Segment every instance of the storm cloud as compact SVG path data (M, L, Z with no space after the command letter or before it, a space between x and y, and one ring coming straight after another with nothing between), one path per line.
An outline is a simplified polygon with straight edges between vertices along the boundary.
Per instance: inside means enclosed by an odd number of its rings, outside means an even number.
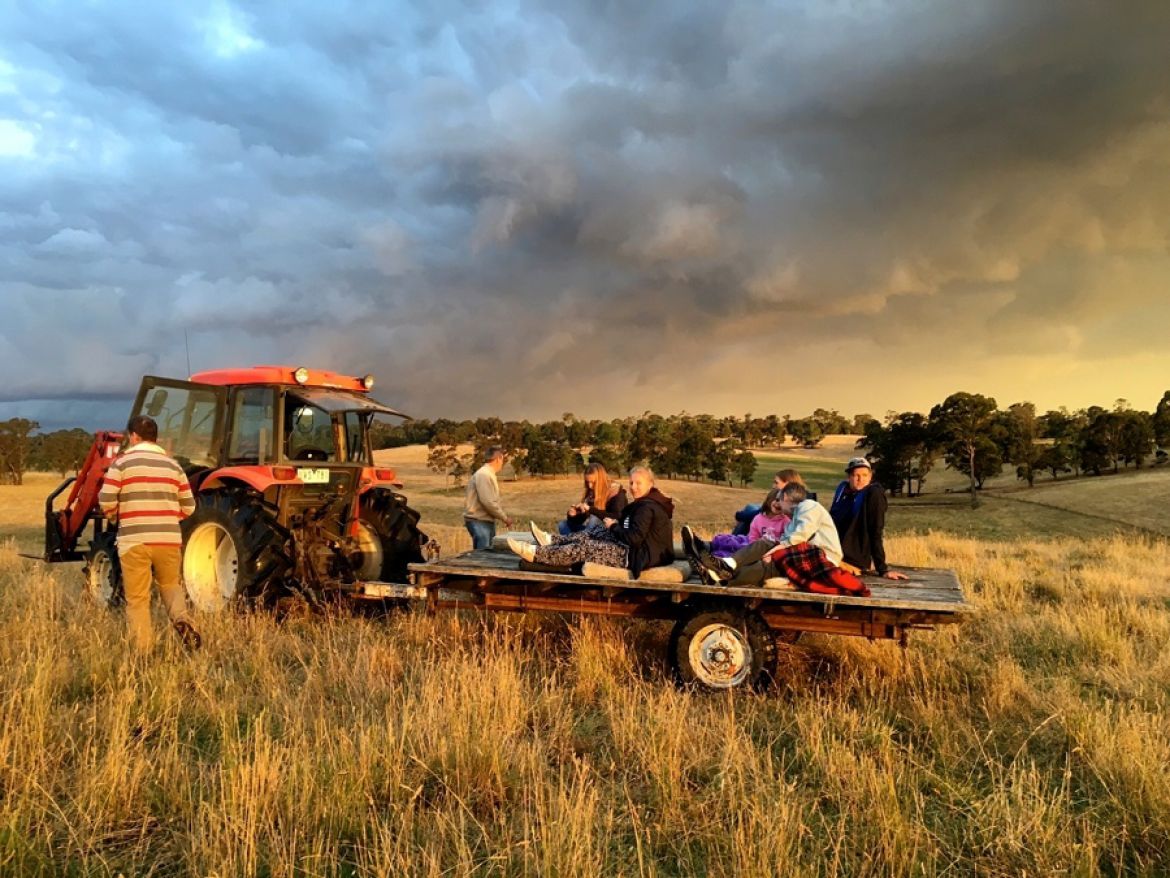
M1170 359L1161 329L1170 319L1170 11L1166 2L813 2L704 4L521 3L341 4L15 4L5 8L0 43L0 416L36 412L43 422L89 420L107 404L122 415L142 373L182 375L193 369L276 361L377 374L380 398L420 416L614 416L646 410L804 413L821 404L847 412L926 407L960 388L1043 405L1109 403L1118 395L1150 408L1166 385Z

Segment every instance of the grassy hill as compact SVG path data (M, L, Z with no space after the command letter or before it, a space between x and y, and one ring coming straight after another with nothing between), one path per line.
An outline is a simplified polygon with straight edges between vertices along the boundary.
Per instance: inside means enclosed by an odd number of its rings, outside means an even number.
M1103 528L1096 511L1165 529L1163 472L989 496L980 510L952 505L894 504L889 553L899 563L954 567L981 610L963 627L918 634L904 653L895 645L812 635L784 651L778 680L771 692L713 697L676 690L662 665L666 624L531 616L401 613L379 621L342 615L277 623L267 616L230 615L205 621L205 650L189 658L165 643L147 664L132 664L124 651L121 619L80 601L78 564L49 569L16 555L39 548L43 497L57 479L37 476L24 488L0 487L0 692L0 874L415 875L1161 875L1170 872L1170 552L1167 541L1122 525ZM409 497L450 552L467 546L459 521L462 493L427 471L418 448L379 453L401 471ZM758 491L667 481L683 520L711 533ZM577 478L503 483L505 502L516 516L551 524L580 490ZM825 458L825 480L844 457ZM812 456L800 468L819 473Z

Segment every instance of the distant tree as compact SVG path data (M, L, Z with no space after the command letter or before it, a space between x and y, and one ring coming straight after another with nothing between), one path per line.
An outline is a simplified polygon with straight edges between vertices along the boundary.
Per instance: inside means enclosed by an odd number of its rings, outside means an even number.
M1103 469L1111 467L1117 473L1123 462L1130 462L1125 452L1129 451L1131 460L1148 455L1152 450L1153 435L1151 426L1140 424L1141 419L1149 416L1120 405L1125 400L1118 400L1112 411L1094 405L1086 411L1087 425L1081 430L1080 443L1082 468L1099 475ZM1144 437L1148 439L1149 450L1141 451Z
M868 424L876 420L873 416L867 413L861 413L854 416L849 432L859 435L864 435Z
M437 474L444 475L446 484L447 479L453 475L453 469L457 459L456 449L454 445L444 443L440 440L434 440L428 447L427 467Z
M59 430L39 437L36 467L59 473L63 477L72 472L77 472L83 463L93 444L94 436L85 430L77 428L68 430Z
M733 463L735 473L740 483L741 487L746 487L751 481L758 467L758 462L754 454L750 451L745 449L739 452L735 457Z
M461 486L466 478L467 478L478 468L475 464L475 454L466 451L464 454L456 456L451 467L450 474L456 486Z
M1166 390L1156 408L1152 420L1152 425L1156 442L1159 447L1165 447L1170 445L1170 390Z
M19 485L23 484L23 476L27 468L30 449L30 434L39 428L39 424L35 421L23 418L13 418L0 423L0 483Z
M817 423L823 434L841 434L850 432L851 423L835 410L828 410L818 407L812 414L811 419Z
M963 461L961 470L967 474L970 480L971 505L978 506L977 488L982 484L981 473L986 477L987 473L978 460L981 455L987 463L989 453L994 449L996 457L1000 457L998 449L987 437L992 425L997 408L994 398L959 391L931 409L930 420L937 442L947 449L947 465L959 469L958 462Z
M701 477L706 469L716 467L721 475L711 477L725 482L729 461L719 455L718 448L708 427L692 418L685 418L673 425L671 441L673 466L668 468L681 475L691 478Z
M977 437L973 443L974 455L970 456L966 445L952 445L945 455L946 465L972 478L976 489L982 489L986 480L996 476L1001 472L1004 463L1001 450L995 442L986 437Z
M1118 439L1118 455L1126 465L1133 463L1136 468L1141 468L1145 459L1153 454L1155 442L1152 416L1148 413L1130 409L1119 414L1120 420Z
M931 436L925 416L914 412L895 414L890 412L886 426L872 419L866 423L864 437L857 442L857 450L867 450L874 470L875 479L894 493L901 493L905 484L911 497L915 494L914 483L917 479L919 494L926 475L932 467L934 453L931 444Z
M1080 469L1098 475L1111 466L1115 472L1120 468L1119 455L1121 428L1121 416L1117 413L1098 407L1092 407L1086 411L1087 423L1080 431L1079 444Z
M801 446L808 448L813 448L818 446L822 440L825 432L820 424L811 417L790 421L788 425L788 432Z
M595 462L601 464L611 474L621 474L623 458L621 449L614 445L594 445L589 452L589 463Z
M1036 462L1042 450L1036 442L1038 421L1033 403L1028 402L1011 404L1006 411L996 413L991 433L991 437L999 447L1002 459L1016 466L1017 478L1027 481L1029 487L1033 487L1036 473Z
M1058 477L1059 473L1072 471L1069 465L1069 454L1067 448L1061 444L1057 443L1042 449L1034 464L1035 469L1039 471L1050 471L1055 481Z
M1053 439L1055 444L1060 447L1067 466L1073 468L1079 476L1081 460L1082 432L1088 421L1086 413L1082 411L1071 413L1065 407L1058 410L1051 410L1037 419L1037 428L1039 437Z

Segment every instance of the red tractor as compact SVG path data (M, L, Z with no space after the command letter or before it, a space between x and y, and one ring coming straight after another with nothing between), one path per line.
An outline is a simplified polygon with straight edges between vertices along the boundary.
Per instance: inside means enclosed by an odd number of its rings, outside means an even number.
M234 603L270 606L283 597L300 596L315 604L331 595L380 599L394 592L384 584L407 582L407 564L422 560L427 537L417 529L419 515L407 505L394 470L375 466L368 432L376 415L406 416L371 399L372 377L358 378L304 368L261 366L199 373L185 381L149 376L144 378L131 415L150 415L159 424L159 444L185 468L197 501L196 512L183 522L182 576L190 600L199 610L214 611ZM121 574L115 545L116 527L107 522L96 503L101 480L121 446L122 434L101 431L78 475L63 482L46 502L46 561L86 560L86 588L93 599L112 606L122 603ZM87 551L78 545L90 521L94 525ZM65 507L54 511L54 500L72 485Z

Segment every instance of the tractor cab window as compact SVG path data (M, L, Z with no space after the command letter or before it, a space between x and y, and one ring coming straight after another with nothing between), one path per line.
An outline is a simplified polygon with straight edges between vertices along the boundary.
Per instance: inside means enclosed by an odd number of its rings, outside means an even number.
M184 468L207 467L215 465L216 457L214 445L218 400L214 390L188 386L160 386L153 389L144 398L137 414L147 415L157 422L159 431L158 444Z
M228 456L234 462L247 462L263 464L273 460L272 443L274 427L274 390L269 387L244 387L236 390L232 406L232 420Z
M317 461L338 461L338 456L332 417L327 411L289 393L286 399L284 426L284 443L286 457L292 460Z
M366 434L365 423L366 417L359 412L349 411L344 413L344 431L346 442L346 460L353 462L367 462L366 445L365 438Z

